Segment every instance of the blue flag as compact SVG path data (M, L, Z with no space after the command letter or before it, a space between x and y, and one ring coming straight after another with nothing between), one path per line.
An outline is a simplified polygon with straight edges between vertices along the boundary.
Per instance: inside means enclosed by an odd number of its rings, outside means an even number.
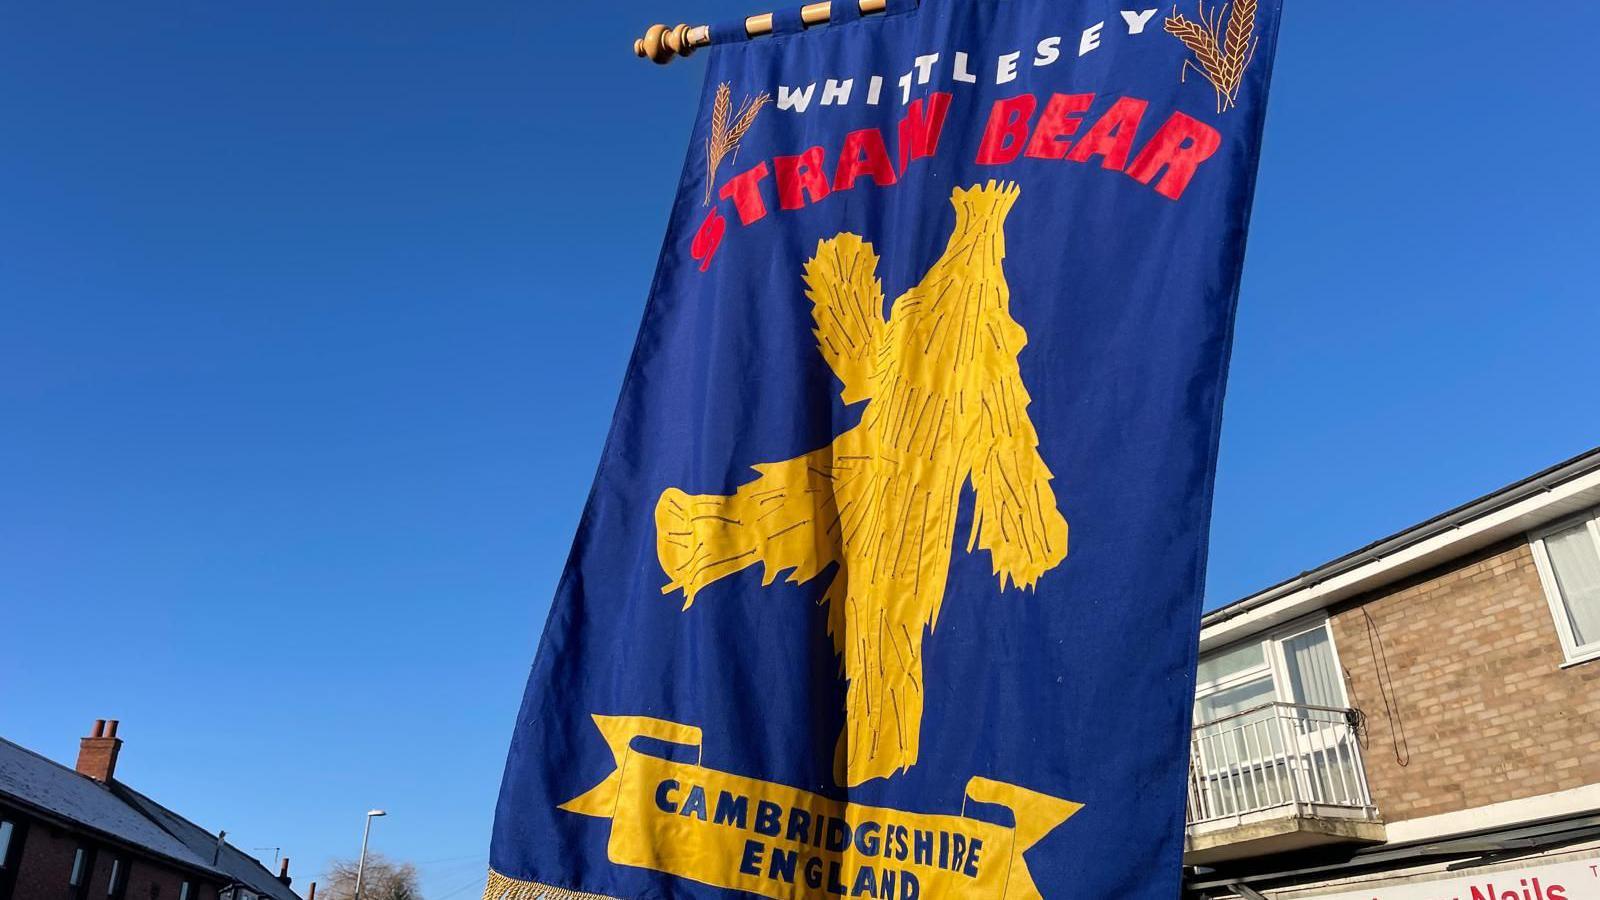
M1178 891L1197 634L1223 388L1280 5L1278 0L1121 7L1087 0L891 0L886 13L862 18L851 3L835 2L831 24L805 30L796 11L776 13L772 35L747 40L742 23L713 29L703 97L654 282L600 466L535 659L509 753L492 839L489 897L733 898L1173 898Z

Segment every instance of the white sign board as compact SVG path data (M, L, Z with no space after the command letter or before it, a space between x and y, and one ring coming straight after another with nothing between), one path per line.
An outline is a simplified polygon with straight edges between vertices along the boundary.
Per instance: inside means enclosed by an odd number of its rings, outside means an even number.
M1600 900L1600 856L1588 859L1465 874L1444 879L1393 885L1317 896L1307 900Z

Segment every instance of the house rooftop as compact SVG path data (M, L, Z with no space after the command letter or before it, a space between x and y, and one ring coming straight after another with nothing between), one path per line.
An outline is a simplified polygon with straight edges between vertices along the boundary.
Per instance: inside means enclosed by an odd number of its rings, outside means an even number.
M47 817L92 831L191 869L208 874L222 874L182 842L121 799L110 785L103 784L10 741L0 738L0 797L13 800Z
M300 900L299 896L283 883L256 858L211 834L191 821L124 785L118 784L117 789L129 803L183 843L192 851L211 860L213 865L235 881L243 884L253 892L273 900Z
M193 872L243 886L271 900L300 900L299 896L258 861L185 818L114 779L99 781L0 737L0 798L44 818L139 850Z
M1600 503L1600 448L1595 448L1258 592L1202 615L1201 651L1213 649L1306 614L1387 585L1482 548L1495 544Z

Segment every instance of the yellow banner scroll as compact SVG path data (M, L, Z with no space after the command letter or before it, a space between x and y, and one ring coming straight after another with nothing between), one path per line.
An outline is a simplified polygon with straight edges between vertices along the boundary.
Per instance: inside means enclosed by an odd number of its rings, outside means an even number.
M870 897L886 900L981 898L985 900L1042 900L1024 861L1023 853L1083 806L984 777L971 777L964 792L969 800L1009 807L1017 825L1006 827L958 815L922 814L842 802L792 787L726 773L695 763L675 762L632 749L633 739L643 737L701 749L701 729L650 717L594 715L594 719L618 765L599 785L560 806L565 811L612 820L607 856L615 864L647 868L723 888L741 890L779 900L822 897Z

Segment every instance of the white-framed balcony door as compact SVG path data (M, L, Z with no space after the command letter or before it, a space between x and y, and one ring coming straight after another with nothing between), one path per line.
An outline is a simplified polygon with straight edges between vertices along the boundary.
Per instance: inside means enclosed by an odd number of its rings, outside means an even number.
M1271 643L1277 657L1284 702L1298 705L1284 724L1288 732L1283 742L1294 750L1286 764L1295 780L1301 803L1341 806L1366 806L1369 802L1355 729L1348 716L1349 700L1334 646L1330 621L1296 623L1276 633Z
M1201 668L1194 715L1196 724L1191 741L1192 803L1202 819L1239 815L1246 811L1281 804L1291 795L1280 767L1284 749L1272 723L1271 704L1277 697L1276 665L1262 640L1220 653Z
M1215 654L1202 663L1196 693L1195 722L1191 745L1191 819L1206 820L1291 804L1366 805L1366 788L1353 729L1346 716L1348 700L1327 616L1317 616L1289 624L1254 640Z

